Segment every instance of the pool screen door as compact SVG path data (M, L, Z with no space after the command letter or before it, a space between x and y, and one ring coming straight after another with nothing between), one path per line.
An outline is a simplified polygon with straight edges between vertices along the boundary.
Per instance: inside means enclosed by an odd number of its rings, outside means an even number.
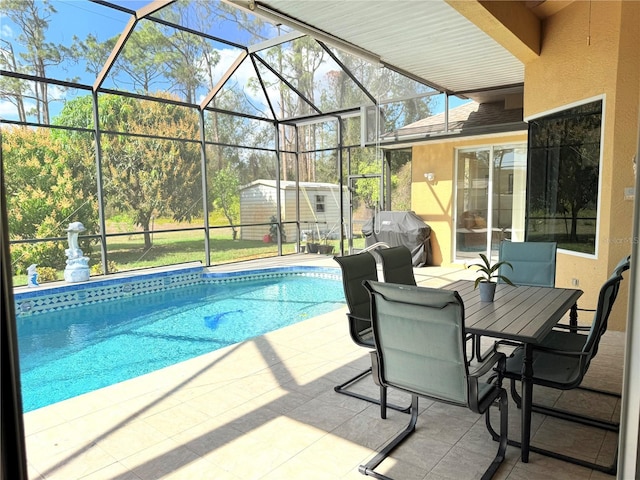
M379 174L364 174L360 175L351 175L347 177L349 207L348 206L347 251L350 254L363 249L365 245L365 240L362 231L362 226L368 222L374 215L376 211L381 209L381 200L383 197L383 176Z

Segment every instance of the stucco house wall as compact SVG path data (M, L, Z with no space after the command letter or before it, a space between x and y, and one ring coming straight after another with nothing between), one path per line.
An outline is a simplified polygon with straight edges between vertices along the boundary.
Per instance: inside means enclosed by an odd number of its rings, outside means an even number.
M637 147L640 64L640 2L613 1L609 2L574 2L543 22L542 52L538 58L525 64L524 115L525 119L563 108L591 98L601 97L604 101L601 183L599 208L600 214L596 258L567 253L558 255L556 285L566 287L571 286L575 277L584 293L580 304L591 308L596 304L598 290L620 258L631 253L633 201L625 199L624 188L634 186L632 159ZM628 282L624 282L610 321L610 328L624 331L628 296Z
M636 147L640 93L640 2L617 2L572 2L542 22L541 48L539 56L528 54L521 58L525 66L523 113L524 120L565 109L587 101L601 98L603 102L602 162L600 191L597 254L588 255L559 251L556 284L561 287L575 286L575 279L584 293L580 303L587 309L595 306L599 289L619 260L632 251L633 201L624 192L635 185L632 160ZM411 208L433 228L432 241L435 264L450 265L453 259L454 178L456 149L513 143L526 143L527 136L525 131L520 134L503 134L471 137L460 139L429 140L413 146ZM610 327L617 330L625 330L628 287L627 281L622 288L610 321ZM436 182L425 182L425 172L435 173Z
M603 125L597 250L595 256L562 251L558 253L556 285L563 287L577 286L585 292L579 304L587 309L595 306L599 289L619 260L630 253L635 240L632 236L633 201L624 192L635 185L632 158L637 149L636 141L638 129L640 84L640 2L618 1L577 2L569 2L555 13L542 21L540 55L535 55L527 48L520 58L525 67L523 118L527 120L597 99L603 99ZM504 134L436 140L431 139L412 145L412 209L432 227L432 242L435 264L449 265L453 259L454 178L456 149L489 145L527 142L526 131L519 134ZM610 320L610 328L623 331L626 326L626 307L628 300L628 282L624 282ZM484 29L504 44L504 31ZM427 182L423 176L427 172L435 173L436 182ZM457 2L462 10L469 6L463 2ZM510 48L517 55L519 48Z
M521 144L526 144L527 138L526 131L514 134L486 135L463 139L440 141L431 141L422 145L417 145L412 148L412 189L411 194L412 200L411 209L432 227L431 241L433 252L433 265L452 266L454 257L453 246L454 224L453 226L454 212L455 166L456 150L460 148L479 147L492 145ZM424 172L431 172L435 174L436 181L432 182L425 181ZM460 268L465 268L461 263Z

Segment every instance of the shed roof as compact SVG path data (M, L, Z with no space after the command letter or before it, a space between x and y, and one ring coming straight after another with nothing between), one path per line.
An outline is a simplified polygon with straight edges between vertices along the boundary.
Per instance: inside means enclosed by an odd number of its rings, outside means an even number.
M285 181L280 181L280 189L296 189L297 185L301 189L326 190L339 190L339 185L331 183L315 182L305 182ZM272 188L276 188L276 181L268 179L258 179L250 183L241 187L240 190L243 190L259 186L264 186Z

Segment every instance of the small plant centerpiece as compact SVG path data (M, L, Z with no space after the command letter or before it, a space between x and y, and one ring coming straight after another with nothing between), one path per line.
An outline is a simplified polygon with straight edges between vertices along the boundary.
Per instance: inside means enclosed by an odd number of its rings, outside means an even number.
M508 284L513 286L513 283L505 276L500 274L499 270L501 266L506 265L512 269L513 267L509 262L503 261L498 262L492 265L484 254L480 253L480 257L483 263L470 265L468 268L477 267L476 271L482 274L475 279L474 289L480 287L480 297L482 302L492 302L494 298L496 286L496 282L500 280Z

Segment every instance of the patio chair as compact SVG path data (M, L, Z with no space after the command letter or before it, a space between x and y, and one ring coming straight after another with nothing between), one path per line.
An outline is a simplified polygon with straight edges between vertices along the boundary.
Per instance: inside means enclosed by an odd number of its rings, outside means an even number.
M555 287L556 263L556 256L557 246L556 242L514 242L506 240L500 243L499 250L499 261L508 261L511 267L505 265L500 268L499 274L505 276L516 285Z
M557 323L545 339L545 343L554 348L560 348L569 351L576 351L581 350L584 345L585 335L570 335L570 333L587 332L591 330L592 326L579 326L572 321L570 324ZM620 260L610 275L609 280L620 277L622 281L622 274L630 268L630 255ZM581 386L577 387L582 389L610 395L621 396L618 394L593 388ZM600 336L604 335L608 326L608 314L600 326ZM590 312L593 316L598 309L592 309L577 307L577 312ZM614 292L614 300L618 293L621 282L618 282ZM593 358L597 353L597 345L592 357Z
M416 285L416 282L413 268L411 251L406 246L399 246L375 250L375 253L379 255L381 261L384 280L386 283L390 283L410 285ZM467 335L466 339L472 342L471 356L467 360L470 362L474 359L473 348L473 335Z
M374 470L415 430L418 414L418 398L422 397L436 401L468 408L476 413L489 415L490 406L497 402L501 413L500 442L497 454L482 478L491 479L504 459L507 444L508 418L508 395L501 385L502 379L500 373L489 383L478 380L496 366L498 373L504 368L505 355L496 351L471 373L466 362L464 324L464 306L458 292L445 290L370 281L365 281L365 285L371 296L372 321L375 349L371 354L375 381L380 385L399 389L412 395L411 418L406 428L367 463L359 467L360 473L382 479L390 478Z
M611 276L602 286L599 293L597 307L594 314L592 323L585 335L570 325L557 325L556 329L549 333L539 345L533 345L532 383L536 385L562 390L582 388L581 384L593 359L597 353L600 340L606 329L608 318L618 294L623 271L627 268L622 261L620 268L616 268ZM532 411L583 424L615 432L619 432L619 423L578 414L570 411L545 406L533 403ZM521 400L514 383L522 378L524 347L517 347L506 361L505 377L511 380L511 393L517 405L521 407ZM609 467L536 447L530 446L532 451L614 475L616 471L616 461ZM617 396L619 394L603 391L597 392Z
M622 274L630 268L630 264L631 256L629 255L620 260L613 270L609 278L612 278L616 276L622 276ZM577 326L577 317L569 326L560 324L559 323L558 327L571 329L573 332L580 330L584 331L589 329L591 327L585 327ZM590 309L578 307L576 312L595 312L597 309ZM605 330L606 332L607 323L603 324L603 334Z
M382 267L384 281L388 283L404 284L409 285L416 285L413 268L411 251L405 246L396 246L388 248L376 250L376 254L380 256Z
M557 242L514 242L505 239L499 245L499 261L504 261L510 264L499 267L499 275L507 277L514 285L523 286L532 286L555 287ZM476 336L475 341L475 355L480 361L483 357L480 348L480 337ZM494 343L492 350L499 345L519 346L519 344L504 339ZM498 283L505 283L499 276Z
M567 324L558 323L554 328L545 338L543 345L553 348L569 351L578 351L583 348L586 334L591 330L592 326L577 326L573 323ZM620 260L610 275L609 280L619 277L622 279L622 274L630 268L630 255ZM621 394L593 387L589 387L582 384L575 388L583 390L610 396L621 398ZM606 315L600 327L600 337L605 333L608 327L608 315ZM578 312L590 312L595 315L598 309L577 308ZM620 287L621 281L618 281L614 291L612 305L617 295ZM598 351L598 343L596 343L591 359L595 357ZM617 429L619 425L618 423L605 422L607 426L613 426ZM544 407L533 406L537 411L541 411ZM591 424L591 421L588 419L581 423ZM513 393L514 398L518 397L517 392ZM585 332L585 335L576 333Z
M371 326L370 302L368 293L362 282L366 280L377 280L377 268L375 258L368 252L361 253L345 256L335 256L334 260L338 263L342 271L343 288L347 305L349 310L347 314L350 336L356 345L370 349L374 349L374 343ZM408 413L410 407L402 407L387 403L386 388L381 386L379 399L348 390L349 387L371 374L372 368L370 367L339 385L335 386L334 390L338 393L356 398L380 405L382 419L386 418L386 407Z

